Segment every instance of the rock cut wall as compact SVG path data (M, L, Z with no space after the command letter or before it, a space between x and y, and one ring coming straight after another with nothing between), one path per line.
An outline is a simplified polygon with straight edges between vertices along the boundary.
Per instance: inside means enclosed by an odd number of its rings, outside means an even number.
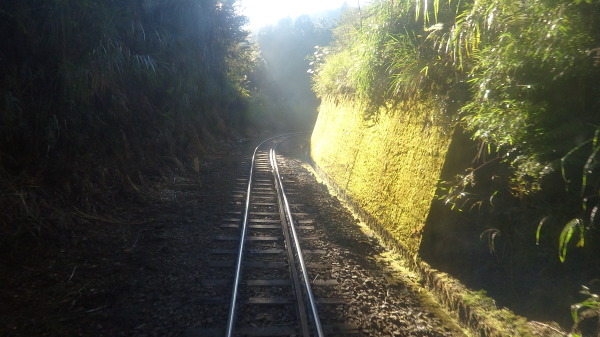
M337 102L330 100L323 100L311 139L311 154L317 172L345 203L385 241L407 258L411 268L419 274L424 284L447 309L477 336L492 337L517 336L527 337L536 336L555 337L567 335L564 331L552 325L527 320L504 308L498 309L493 300L480 292L471 290L449 275L433 268L418 255L424 230L432 204L444 164L452 166L462 162L462 157L457 155L467 150L457 139L458 132L444 127L447 123L435 116L441 116L440 109L433 104L413 102L404 106L390 107L380 110L377 119L364 120L365 112L357 102ZM436 237L440 244L453 245L446 235ZM453 143L453 153L448 152Z
M444 127L441 121L436 120L434 116L439 115L439 108L422 103L411 103L410 109L404 106L382 108L374 119L364 119L365 112L357 102L335 102L331 100L323 100L311 139L311 155L319 171L328 177L331 183L359 208L365 217L372 220L371 226L375 225L381 234L398 245L411 257L418 252L424 226L453 132Z

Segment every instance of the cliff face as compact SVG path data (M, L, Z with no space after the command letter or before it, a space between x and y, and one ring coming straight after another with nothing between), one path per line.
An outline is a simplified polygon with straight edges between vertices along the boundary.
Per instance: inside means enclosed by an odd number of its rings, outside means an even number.
M423 229L441 172L452 135L452 130L443 127L441 122L434 117L439 114L439 107L422 103L413 103L409 106L388 107L380 110L374 119L364 120L365 114L358 102L335 102L325 99L321 104L318 118L311 139L311 155L317 167L342 194L362 212L363 218L370 219L371 225L376 227L382 235L395 245L399 245L410 257L417 253L421 241Z

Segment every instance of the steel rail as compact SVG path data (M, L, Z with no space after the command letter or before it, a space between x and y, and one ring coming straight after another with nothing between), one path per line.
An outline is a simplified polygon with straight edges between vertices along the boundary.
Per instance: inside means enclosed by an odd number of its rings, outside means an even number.
M237 299L238 295L238 290L241 277L241 273L244 250L248 225L248 219L250 204L252 182L256 155L260 147L267 142L282 136L276 136L267 139L260 143L254 150L251 162L247 191L244 214L243 218L242 231L240 238L239 252L237 258L235 275L228 319L226 334L227 337L232 337L234 330Z
M298 273L297 267L295 262L294 251L290 236L289 223L287 220L287 214L284 207L284 204L280 182L277 177L271 154L269 154L270 163L277 195L278 205L281 221L283 233L286 244L286 251L290 262L289 265L289 271L292 277L292 288L296 298L296 308L301 332L301 336L310 337L310 326L307 317L306 305L305 307L302 291L302 287ZM290 137L279 139L275 145L274 143L273 148Z
M280 141L271 148L270 153L270 158L276 179L280 188L284 206L290 228L292 232L292 236L294 241L294 245L302 273L306 293L307 293L308 300L311 310L315 331L316 329L316 336L320 337L324 337L323 329L320 320L316 303L305 264L294 222L292 217L292 213L287 198L277 163L275 149L281 142L290 138L290 137Z

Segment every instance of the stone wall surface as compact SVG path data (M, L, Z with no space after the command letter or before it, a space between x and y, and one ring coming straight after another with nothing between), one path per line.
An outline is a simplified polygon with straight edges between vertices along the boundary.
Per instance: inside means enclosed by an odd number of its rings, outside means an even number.
M390 107L380 110L376 119L365 120L364 114L359 105L348 102L340 102L324 101L321 105L318 119L311 138L311 155L319 169L329 176L346 194L359 207L367 214L381 224L394 241L398 242L408 254L413 255L418 251L423 229L434 194L451 138L452 132L433 119L435 107L417 103L409 110L404 107Z
M447 127L448 123L438 119L440 109L433 104L414 102L406 105L381 109L375 118L364 119L367 114L357 102L346 102L323 100L312 136L310 152L316 173L345 204L365 223L374 230L384 243L404 256L408 266L420 275L421 281L440 302L475 335L489 337L520 336L526 337L533 336L555 337L567 335L558 325L529 321L505 308L498 309L493 299L486 296L484 292L468 289L458 280L432 267L418 255L423 253L421 245L426 224L433 220L428 218L442 171L448 171L447 166L459 166L464 160L466 150L460 141L459 133ZM438 244L453 245L452 241L446 242L444 231L454 228L439 220L436 229ZM429 242L428 247L436 246Z

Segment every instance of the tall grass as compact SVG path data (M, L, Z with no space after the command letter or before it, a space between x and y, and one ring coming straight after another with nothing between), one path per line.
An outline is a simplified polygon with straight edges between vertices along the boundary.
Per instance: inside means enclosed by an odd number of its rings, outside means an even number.
M193 0L128 2L105 0L51 0L42 2L22 1L0 4L0 33L4 46L0 52L0 183L4 189L0 197L2 246L7 247L19 237L39 236L50 228L60 228L72 205L91 211L98 210L98 200L108 200L104 193L131 195L132 183L141 184L140 175L159 174L159 168L181 162L191 165L193 159L209 149L214 138L226 137L244 121L244 108L248 95L245 78L252 64L252 57L248 49L247 32L243 30L244 18L235 13L234 1ZM49 192L60 197L46 199Z

